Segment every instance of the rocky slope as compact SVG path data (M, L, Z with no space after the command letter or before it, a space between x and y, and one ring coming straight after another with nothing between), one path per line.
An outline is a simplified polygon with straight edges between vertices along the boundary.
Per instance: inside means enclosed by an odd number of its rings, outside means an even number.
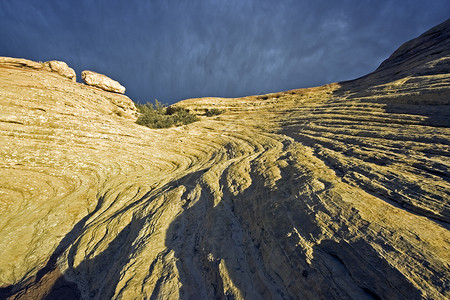
M373 73L357 80L273 94L235 99L206 98L186 100L176 104L202 113L207 108L221 108L226 112L183 127L155 130L135 125L135 108L125 96L82 85L40 68L32 62L12 63L11 59L0 62L0 298L21 299L178 299L296 299L442 299L450 297L450 233L449 229L450 159L450 49L449 20L402 47Z

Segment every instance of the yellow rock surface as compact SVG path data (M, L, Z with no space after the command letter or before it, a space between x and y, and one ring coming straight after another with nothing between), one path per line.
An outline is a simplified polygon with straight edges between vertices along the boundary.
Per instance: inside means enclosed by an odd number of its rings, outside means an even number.
M450 25L448 21L404 46L375 72L357 80L272 94L234 99L208 98L186 100L176 104L197 112L215 107L226 112L182 127L154 130L135 124L136 111L129 98L67 80L28 61L18 63L4 57L0 62L0 298L23 299L216 299L445 299L450 297L450 233L449 228L450 154Z

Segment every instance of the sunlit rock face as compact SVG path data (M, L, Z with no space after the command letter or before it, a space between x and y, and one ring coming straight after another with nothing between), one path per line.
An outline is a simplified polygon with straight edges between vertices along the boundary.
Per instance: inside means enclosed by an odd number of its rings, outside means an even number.
M19 58L4 57L0 57L0 63L1 63L3 67L11 66L16 67L20 67L34 69L38 70L44 68L44 64L39 62L35 62L30 60Z
M126 93L125 92L125 87L124 87L118 82L102 74L97 73L92 71L84 70L81 74L83 81L88 85L100 88L106 91L114 92L122 94Z
M176 104L199 114L214 107L226 112L182 127L153 130L134 124L136 110L126 97L67 80L28 61L0 60L0 298L23 299L229 299L449 299L450 234L449 229L450 120L449 21L403 46L378 71L357 80L280 93L234 99L208 98L186 100ZM435 40L429 53L420 45Z
M52 71L56 72L62 76L67 78L75 82L76 80L76 74L74 70L68 66L65 62L53 60L54 61L49 61L44 63L45 66L51 71Z

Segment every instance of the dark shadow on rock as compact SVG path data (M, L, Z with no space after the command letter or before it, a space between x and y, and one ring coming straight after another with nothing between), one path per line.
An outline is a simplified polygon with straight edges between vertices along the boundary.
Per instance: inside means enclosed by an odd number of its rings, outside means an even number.
M26 298L27 291L39 290L39 286L42 286L42 293L37 291L38 294L44 296L48 293L49 285L53 285L53 280L42 282L45 275L51 273L58 273L56 263L58 258L68 246L72 244L79 236L83 230L88 219L100 209L104 201L104 197L99 197L96 207L93 211L84 217L78 222L75 225L70 232L65 235L58 245L45 266L36 273L37 274L27 281L6 287L0 288L0 299L6 299L14 295L19 295ZM74 297L79 297L71 299L79 299L80 293L75 285L65 280L64 275L57 279L58 286L63 287L66 292L70 288Z
M251 173L252 185L236 197L227 191L226 170L219 181L223 195L219 203L214 206L214 197L201 179L202 171L191 174L170 183L161 189L166 192L183 184L187 189L183 196L184 201L198 183L202 188L198 201L190 207L187 202L184 210L170 225L166 235L167 254L173 249L176 259L176 265L181 283L180 299L232 299L233 295L228 282L223 282L224 269L233 284L246 299L259 299L263 298L282 299L300 298L317 299L416 299L420 293L403 275L381 258L368 242L361 240L349 243L324 240L313 248L313 259L308 263L305 252L298 248L298 238L285 236L294 226L301 236L318 236L322 233L315 217L317 213L330 214L312 192L300 197L306 188L306 175L282 172L283 176L275 190L266 186L262 175ZM128 262L130 257L136 250L133 244L150 215L143 218L133 218L108 245L106 249L92 258L86 257L77 267L70 270L89 292L88 298L112 298L120 279L121 272ZM10 287L7 295L17 295L17 291L26 291L39 286L40 282L56 267L55 263L58 256L71 245L74 250L69 253L69 262L73 261L77 245L76 240L83 230L90 215L82 219L61 242L45 268L39 271L32 283L21 286L19 290ZM52 282L51 286L41 299L79 299L83 292L61 276ZM163 274L151 274L152 266L148 266L151 276L160 276L150 299L157 298L166 279ZM97 273L95 278L105 278L100 282L89 282L89 274ZM345 228L337 235L346 235ZM102 206L100 202L96 210Z
M166 236L166 245L169 250L174 250L181 284L180 299L233 299L234 297L223 278L221 267L225 264L229 278L245 299L291 299L295 298L318 299L420 299L420 292L397 270L386 261L365 241L361 240L349 243L326 240L313 248L313 260L308 264L305 253L299 250L296 245L298 241L294 237L288 238L285 233L291 230L294 224L303 237L313 235L322 232L314 217L301 198L293 197L304 187L302 179L283 178L284 182L276 191L264 186L263 179L252 173L252 186L238 196L233 196L227 191L224 177L220 180L223 196L220 203L214 207L213 197L205 187L198 201L192 207L188 208L171 224ZM152 296L156 299L164 281L160 280ZM282 207L274 208L273 204L282 199L292 199L284 202ZM317 203L316 208L326 213L326 209ZM344 230L336 236L346 235ZM274 265L274 261L279 261L279 265Z
M128 225L123 228L120 232L108 245L106 249L92 258L83 260L77 267L71 270L78 278L89 278L89 274L96 274L96 278L103 278L102 282L92 282L88 280L84 283L90 292L87 298L95 298L110 299L114 296L115 290L120 279L123 268L129 261L130 257L135 251L133 244L145 222L145 219L133 219ZM61 288L55 285L49 296L60 293ZM47 299L59 299L57 297Z
M337 242L330 240L324 240L322 243L314 247L314 258L310 268L320 271L325 277L326 281L329 285L328 289L334 293L324 296L332 298L351 299L422 299L420 291L415 288L413 284L406 279L404 275L394 268L377 253L368 243L363 240L359 240L351 243L341 242Z
M11 297L15 299L81 299L81 292L76 283L66 280L65 276L61 274L56 263L59 256L71 245L68 257L69 266L73 264L78 245L77 239L84 232L87 221L102 208L104 201L103 195L98 201L95 209L90 213L77 222L70 232L66 234L50 257L46 265L36 273L37 274L25 282L0 288L0 299L7 299ZM85 282L86 286L91 292L89 298L97 296L101 293L101 298L111 298L120 279L120 272L130 257L135 251L133 244L144 224L146 219L138 219L134 218L114 239L108 246L106 250L97 255L91 259L87 259L82 262L75 268L71 268L70 272L82 278L89 278L89 276L83 276L82 273L89 274L90 272L103 273L104 282ZM150 192L136 201L128 205L112 216L116 216L122 212L143 201L151 201ZM179 182L175 181L162 188L167 190L177 187ZM202 172L200 171L187 177L191 178L193 176L198 177Z
M76 300L81 299L81 294L76 283L71 282L66 280L62 275L54 284L47 296L45 296L44 300L62 300L60 299L69 300Z

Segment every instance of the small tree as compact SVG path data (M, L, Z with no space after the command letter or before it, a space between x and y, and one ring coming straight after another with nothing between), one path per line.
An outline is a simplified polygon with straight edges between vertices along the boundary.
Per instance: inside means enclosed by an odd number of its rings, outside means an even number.
M156 99L154 104L149 102L145 104L141 105L136 105L140 113L141 113L136 122L138 124L146 126L152 128L167 128L173 126L179 126L188 124L197 121L198 117L195 115L190 113L187 109L176 107L168 107L164 104L163 104Z

